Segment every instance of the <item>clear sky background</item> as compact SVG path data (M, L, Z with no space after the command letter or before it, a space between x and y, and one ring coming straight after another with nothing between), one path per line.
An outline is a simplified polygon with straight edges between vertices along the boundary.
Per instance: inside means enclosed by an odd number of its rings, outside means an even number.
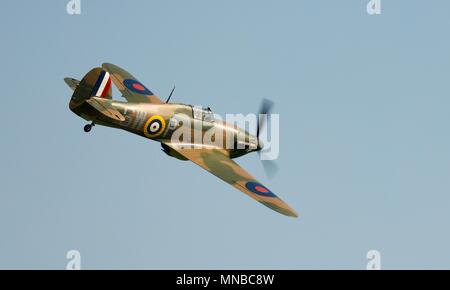
M65 1L10 1L0 3L0 71L2 120L0 124L0 268L65 268L67 250L80 250L82 268L210 269L261 268L292 269L317 268L364 269L367 263L366 254L371 248L380 251L382 268L450 268L450 74L450 1L404 1L382 0L382 15L371 16L366 13L367 0L331 1L249 1L121 1L81 0L81 15L67 15ZM294 220L273 212L191 163L170 158L161 152L159 144L119 130L97 126L88 135L82 131L85 122L67 108L72 91L62 82L65 76L80 78L89 70L103 62L112 62L127 69L156 94L166 97L175 83L177 87L172 101L208 105L219 114L256 112L262 98L273 99L281 124L280 170L274 179L268 180L255 153L236 160L298 211L301 217Z

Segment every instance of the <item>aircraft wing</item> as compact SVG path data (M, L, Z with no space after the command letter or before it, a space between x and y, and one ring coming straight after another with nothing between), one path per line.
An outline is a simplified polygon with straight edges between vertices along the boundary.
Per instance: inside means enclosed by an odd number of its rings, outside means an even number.
M227 155L224 150L207 148L185 149L181 148L176 144L164 143L185 157L209 172L266 206L284 215L294 217L298 217L298 214L282 200L266 187L260 183L255 179L241 167L231 159Z
M102 63L102 68L109 72L112 80L121 93L123 97L127 99L128 102L135 103L152 103L159 104L163 102L141 83L134 77L129 73L123 69L113 64L107 63Z

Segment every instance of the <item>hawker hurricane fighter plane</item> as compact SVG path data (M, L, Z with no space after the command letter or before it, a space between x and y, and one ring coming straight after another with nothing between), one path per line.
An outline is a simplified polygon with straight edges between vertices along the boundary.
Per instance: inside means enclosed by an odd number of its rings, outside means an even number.
M259 138L259 132L262 125L258 122L256 136L234 125L215 119L210 109L184 104L169 103L173 90L166 101L162 101L140 82L129 73L115 65L106 63L99 67L95 68L88 72L81 81L71 78L64 79L68 86L74 90L69 106L70 110L90 123L83 128L88 133L94 125L101 125L121 129L161 143L162 149L167 155L182 160L189 160L266 206L280 213L288 216L297 217L297 213L270 190L259 182L231 159L253 152L258 152L264 147ZM202 142L191 141L183 143L173 136L177 130L188 124L201 124L188 129L194 131L200 129L200 135L205 134L213 128L227 137L231 137L235 145L240 142L245 146L233 146L229 148L225 146L206 144ZM112 100L112 82L118 89L127 102ZM260 113L267 114L270 108L266 103ZM238 140L237 135L245 137Z

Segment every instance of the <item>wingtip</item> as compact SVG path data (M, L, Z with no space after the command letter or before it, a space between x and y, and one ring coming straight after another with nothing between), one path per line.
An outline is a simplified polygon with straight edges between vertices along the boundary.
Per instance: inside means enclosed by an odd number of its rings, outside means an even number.
M289 214L286 215L293 218L299 218L299 216L297 212L291 209L289 213Z
M283 215L295 218L298 218L299 216L297 212L291 208L286 204L285 203L283 207L276 205L276 204L264 201L260 201L262 204L279 213Z

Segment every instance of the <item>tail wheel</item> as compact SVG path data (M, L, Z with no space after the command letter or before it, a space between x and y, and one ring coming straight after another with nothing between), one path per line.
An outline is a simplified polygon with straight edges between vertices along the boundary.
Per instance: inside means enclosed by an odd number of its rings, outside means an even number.
M83 129L85 129L83 130L87 133L90 132L93 126L95 126L95 124L93 123L89 124L86 124Z

